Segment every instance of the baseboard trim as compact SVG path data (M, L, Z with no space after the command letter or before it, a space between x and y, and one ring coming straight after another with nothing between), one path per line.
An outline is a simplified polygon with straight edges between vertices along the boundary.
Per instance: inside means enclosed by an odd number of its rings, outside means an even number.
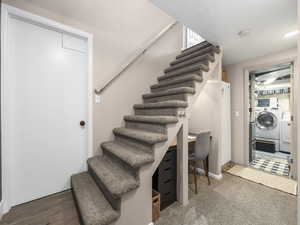
M148 225L154 225L154 223L152 222Z
M0 204L0 221L5 213L4 212L3 204L3 201L1 201Z
M222 173L220 174L216 174L209 172L209 176L217 180L221 180L223 177ZM197 172L200 174L205 174L205 171L203 169L199 168L197 168Z

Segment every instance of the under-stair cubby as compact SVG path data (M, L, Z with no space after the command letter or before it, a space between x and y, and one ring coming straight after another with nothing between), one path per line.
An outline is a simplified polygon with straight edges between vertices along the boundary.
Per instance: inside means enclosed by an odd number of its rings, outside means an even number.
M177 147L175 146L171 146L164 157L158 168L155 172L152 179L153 186L152 187L154 190L160 193L160 209L163 210L169 206L177 200Z

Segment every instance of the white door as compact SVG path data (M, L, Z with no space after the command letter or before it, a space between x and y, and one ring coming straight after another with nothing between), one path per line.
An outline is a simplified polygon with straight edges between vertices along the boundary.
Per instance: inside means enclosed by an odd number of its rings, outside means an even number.
M70 175L85 170L87 154L87 127L79 125L81 120L87 122L87 63L88 57L86 52L87 46L87 40L75 37L10 16L8 23L8 73L4 85L4 89L7 115L7 132L11 170L10 175L11 185L9 191L13 206L65 190L70 188Z

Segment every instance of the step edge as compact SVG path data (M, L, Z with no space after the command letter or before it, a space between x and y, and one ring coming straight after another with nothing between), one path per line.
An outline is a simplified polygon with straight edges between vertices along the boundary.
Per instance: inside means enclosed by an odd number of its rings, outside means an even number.
M125 158L120 155L116 154L115 151L111 151L113 150L109 147L105 145L110 144L112 143L118 145L118 143L114 142L105 142L101 144L101 148L106 151L107 151L111 154L112 154L116 157L117 157L121 160L126 163L133 168L136 169L146 165L154 162L155 160L154 156L149 153L143 151L144 154L146 154L151 157L151 160L143 160L137 163L132 162L132 161ZM123 147L120 145L119 145L119 146ZM130 147L129 145L128 147ZM133 148L132 146L131 148Z
M123 197L121 196L132 191L138 188L139 186L140 185L138 180L132 174L128 174L133 177L135 181L135 183L127 187L128 190L124 191L120 191L121 189L116 190L112 190L112 188L110 188L108 184L104 182L96 171L95 166L93 166L93 162L91 161L97 160L97 157L102 157L100 156L95 156L93 157L88 159L87 162L87 163L89 167L101 182L105 187L108 192L110 193L113 198L117 199Z
M144 100L145 99L149 99L158 97L169 96L181 94L195 94L196 90L194 88L188 87L177 87L179 88L174 88L164 91L162 91L154 93L145 94L142 96Z
M147 123L152 124L157 124L166 125L176 123L178 122L178 118L174 116L165 116L165 118L168 120L162 120L161 122L156 120L157 119L151 120L152 119L146 120L141 120L143 118L149 118L149 116L137 116L132 115L128 116L124 116L124 120L126 121L133 122ZM162 117L164 116L151 116L156 118L160 117ZM137 118L140 117L141 119L134 119Z
M115 136L116 135L119 135L125 137L126 137L142 142L152 145L163 142L167 141L168 137L167 135L158 133L149 132L133 129L129 128L125 128L121 127L122 128L114 128L113 132ZM135 136L131 134L127 134L123 132L125 130L129 130L136 131L136 133L142 133L140 132L146 133L150 133L156 136L161 136L161 138L153 138L156 140L150 140L146 138L145 139L143 135L137 136Z
M77 191L77 190L78 189L73 187L77 185L75 184L74 183L74 179L78 179L75 177L78 176L82 174L86 174L89 176L91 176L88 172L83 172L81 173L72 175L71 178L71 182L72 192L76 201L75 201L78 207L79 212L82 219L82 220L86 221L85 216L83 216L81 212L83 211L82 206L81 206ZM91 178L95 184L97 188L103 196L103 197L111 207L111 211L114 213L113 218L109 219L110 220L106 222L100 219L96 222L98 222L104 225L108 225L114 222L120 218L120 212L114 209L113 208L109 202L106 198L104 194L101 189L100 190L98 186L96 183L93 179L92 177Z

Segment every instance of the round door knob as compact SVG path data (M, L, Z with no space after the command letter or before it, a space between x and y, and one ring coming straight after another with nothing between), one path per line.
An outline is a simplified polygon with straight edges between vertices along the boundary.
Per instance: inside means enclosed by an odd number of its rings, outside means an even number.
M81 127L85 126L86 122L85 124L85 121L80 121L80 126L83 126Z

